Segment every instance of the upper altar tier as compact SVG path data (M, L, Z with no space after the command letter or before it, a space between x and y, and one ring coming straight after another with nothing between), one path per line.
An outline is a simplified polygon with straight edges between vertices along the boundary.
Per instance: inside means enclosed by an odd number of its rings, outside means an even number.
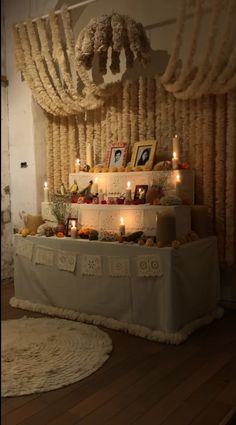
M70 187L73 183L75 179L80 190L81 190L88 185L90 180L94 181L97 176L97 187L98 191L102 190L108 197L116 197L125 194L128 180L131 184L132 193L134 193L136 185L146 185L150 186L161 181L166 178L165 187L165 195L176 195L176 187L177 175L180 176L179 196L184 200L188 200L190 204L194 204L194 184L195 176L193 170L171 170L169 171L151 171L129 172L118 172L96 173L83 172L75 173L71 173L69 176L69 185Z

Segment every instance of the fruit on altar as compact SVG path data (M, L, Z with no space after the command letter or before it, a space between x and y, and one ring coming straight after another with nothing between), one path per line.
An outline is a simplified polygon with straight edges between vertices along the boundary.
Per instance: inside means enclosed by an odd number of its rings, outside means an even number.
M161 161L154 165L154 166L153 170L158 171L163 171L172 170L172 162L168 160L164 161Z
M152 166L149 164L145 165L144 165L143 169L146 171L152 171Z
M60 231L59 230L56 234L57 237L59 238L63 238L64 237L64 233Z
M112 231L101 230L99 233L98 239L101 241L112 242L113 242L117 240L116 237L116 233Z
M112 172L117 172L118 170L118 168L116 167L113 167L109 168L109 171Z
M94 167L90 168L90 173L93 173L94 171Z
M122 166L117 169L119 173L120 172L124 172L125 171L125 167L123 166Z
M179 164L179 169L189 169L189 164L187 162L183 162Z
M127 165L125 169L126 172L129 172L133 171L133 167L131 165Z
M105 173L109 172L109 167L103 167L102 170L102 172L106 172Z
M91 232L96 229L94 229L90 227L81 227L78 231L77 233L80 238L84 239L88 239L89 237L90 232Z
M138 243L141 247L142 246L145 244L145 240L141 238L139 240L138 238Z
M97 240L98 238L98 231L94 229L90 231L88 235L89 240Z
M148 238L146 241L146 245L147 247L151 247L154 246L154 242L152 238Z
M178 240L173 240L171 246L176 249L180 247L181 245L180 241Z
M30 230L27 228L22 228L20 233L22 237L25 237L29 235L30 234Z
M75 194L78 192L78 185L75 179L74 181L70 188L69 187L69 192Z
M93 173L94 171L94 173L98 173L102 172L103 166L95 166L94 169Z
M164 243L162 241L158 240L157 243L157 247L160 248L164 247Z
M134 169L134 171L138 172L143 171L143 167L141 166L135 166Z

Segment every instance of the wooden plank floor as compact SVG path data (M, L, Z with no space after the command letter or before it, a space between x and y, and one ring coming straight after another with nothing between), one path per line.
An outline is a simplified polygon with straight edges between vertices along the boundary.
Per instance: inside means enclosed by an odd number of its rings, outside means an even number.
M40 394L2 399L2 425L101 425L105 424L120 425L132 424L143 425L161 424L166 425L223 425L236 423L236 417L227 422L223 420L236 404L236 311L228 310L221 320L217 320L210 325L197 331L183 345L175 346L156 343L110 330L104 329L111 337L113 342L113 353L105 365L95 373L82 381L61 389ZM38 317L42 315L9 307L9 300L14 294L13 283L2 284L2 320L19 318L24 315Z

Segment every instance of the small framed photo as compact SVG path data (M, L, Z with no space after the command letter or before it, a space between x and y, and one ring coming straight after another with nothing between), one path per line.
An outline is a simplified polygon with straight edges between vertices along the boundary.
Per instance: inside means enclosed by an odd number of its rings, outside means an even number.
M114 167L118 167L126 166L127 160L128 148L128 144L126 143L118 143L118 142L109 145L106 155L105 163L106 167L110 168Z
M136 185L135 190L134 197L134 201L138 201L140 203L145 203L147 190L148 190L148 185Z
M157 143L155 140L150 140L148 141L140 141L135 143L134 146L132 154L131 162L131 166L136 167L136 166L140 166L144 167L149 166L152 168L156 151L156 147Z
M78 219L76 218L68 218L67 221L66 232L66 236L69 236L70 238L71 234L71 229L72 227L76 227L77 228Z

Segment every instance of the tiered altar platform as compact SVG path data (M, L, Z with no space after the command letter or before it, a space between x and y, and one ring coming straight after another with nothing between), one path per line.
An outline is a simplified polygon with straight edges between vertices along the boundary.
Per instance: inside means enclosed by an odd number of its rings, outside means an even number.
M25 239L15 234L15 273L14 277L15 297L12 301L12 305L49 314L102 325L154 340L177 344L183 341L197 328L222 315L222 310L217 307L220 293L219 274L217 255L217 241L214 236L186 244L177 249L167 247L159 249L155 247L151 248L125 243L78 240L29 236Z

